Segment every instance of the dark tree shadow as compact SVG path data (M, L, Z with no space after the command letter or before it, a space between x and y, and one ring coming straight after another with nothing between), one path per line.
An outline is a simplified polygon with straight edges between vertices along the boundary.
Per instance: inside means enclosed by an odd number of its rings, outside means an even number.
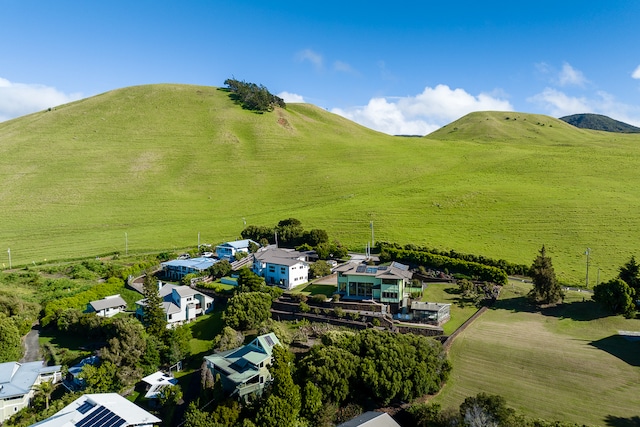
M619 427L640 427L640 416L634 416L627 418L619 417L611 415L607 415L605 419L606 426Z
M640 366L640 341L632 338L626 338L620 335L613 335L597 341L590 342L589 345L604 351L616 357L632 366Z
M539 313L545 316L561 318L568 318L577 321L589 321L610 316L612 313L606 311L598 304L594 301L589 299L568 303L563 303L546 306L540 306L533 303L528 297L523 295L518 297L501 300L499 299L493 307L495 309L501 309L516 312Z

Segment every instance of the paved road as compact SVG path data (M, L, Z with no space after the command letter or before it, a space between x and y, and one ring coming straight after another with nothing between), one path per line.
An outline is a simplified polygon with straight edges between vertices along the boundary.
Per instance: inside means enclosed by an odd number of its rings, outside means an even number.
M19 362L30 362L42 360L39 342L39 325L35 325L23 340L24 353L24 357Z

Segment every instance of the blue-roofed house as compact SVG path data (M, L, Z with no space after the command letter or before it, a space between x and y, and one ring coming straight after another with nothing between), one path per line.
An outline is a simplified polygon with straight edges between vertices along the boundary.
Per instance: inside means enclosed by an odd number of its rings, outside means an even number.
M22 363L12 362L0 363L0 424L13 415L21 409L28 406L34 394L34 386L41 384L42 382L49 381L55 383L61 380L61 366L45 366L43 361Z
M268 369L272 362L272 351L274 346L281 343L273 332L256 337L250 344L234 349L214 354L204 358L214 377L219 374L224 388L228 392L243 399L253 393L259 395L267 384L271 381L271 375Z
M161 263L162 273L167 280L178 281L188 274L197 273L202 273L212 266L213 266L216 261L214 259L205 257L200 257L196 258L179 259L163 262Z
M102 393L100 394L86 394L80 397L50 417L31 426L32 427L118 427L150 427L160 424L162 420L116 393Z
M221 260L225 259L230 262L235 261L235 257L236 253L243 252L249 255L251 245L256 245L254 246L261 247L258 243L250 239L244 239L246 240L241 240L229 242L226 242L220 245L216 246L215 250L216 252L216 256Z
M214 307L214 302L213 298L198 291L188 286L179 286L171 284L159 282L159 294L163 301L162 306L166 315L167 327L168 328L187 323L199 316L208 313L212 311ZM146 299L142 299L136 302L136 315L139 319L143 319L144 309L146 303Z

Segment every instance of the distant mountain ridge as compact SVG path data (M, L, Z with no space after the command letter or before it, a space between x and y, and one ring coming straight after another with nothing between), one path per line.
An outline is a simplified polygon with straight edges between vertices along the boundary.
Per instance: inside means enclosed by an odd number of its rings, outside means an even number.
M559 119L579 128L611 132L624 133L640 133L640 128L634 126L611 118L603 115L595 114L586 113L582 114L576 114L562 117Z

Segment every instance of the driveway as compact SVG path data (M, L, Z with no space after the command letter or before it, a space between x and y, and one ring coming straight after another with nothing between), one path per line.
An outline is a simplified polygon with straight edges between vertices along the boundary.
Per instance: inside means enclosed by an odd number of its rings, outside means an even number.
M28 362L38 361L42 359L39 342L39 325L34 325L29 333L24 337L23 341L24 353L24 357L20 361L21 363Z

